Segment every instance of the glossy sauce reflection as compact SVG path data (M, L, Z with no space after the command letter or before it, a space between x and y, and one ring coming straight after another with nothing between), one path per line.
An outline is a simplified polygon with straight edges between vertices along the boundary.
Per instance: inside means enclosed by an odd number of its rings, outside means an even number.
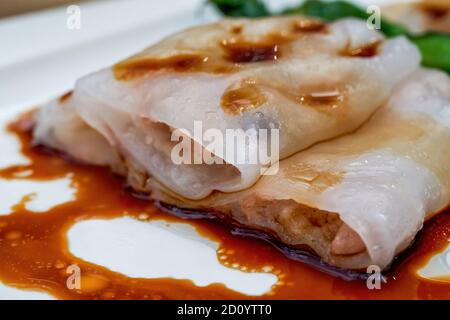
M373 42L364 46L355 48L347 47L341 52L341 55L345 56L354 57L367 58L374 57L378 53L380 42Z
M162 279L144 279L130 278L72 256L68 250L66 232L77 221L96 218L105 219L127 216L142 220L162 219L171 222L182 222L191 224L204 236L220 244L218 251L219 261L229 268L236 264L243 270L275 273L279 280L270 293L258 298L267 299L314 299L381 298L390 299L405 298L409 299L422 298L450 299L450 282L425 280L417 277L416 271L426 263L432 255L445 249L450 237L450 215L448 211L439 215L425 226L414 246L390 274L381 290L368 290L365 283L360 281L348 282L329 276L285 257L270 245L264 242L231 235L229 229L205 220L186 220L163 213L148 202L136 198L124 191L122 180L105 169L71 162L58 155L30 146L30 134L22 132L15 124L10 129L21 139L22 152L31 160L31 164L11 167L0 172L1 178L18 178L22 172L31 172L25 179L46 180L64 177L71 173L73 186L76 190L76 200L62 204L44 213L35 214L24 208L30 197L25 197L22 202L14 207L10 215L0 216L0 281L16 287L46 291L59 298L74 299L239 299L252 298L231 290L220 284L198 287L188 280ZM82 290L67 288L67 267L74 264L81 268Z
M249 79L245 79L240 83L238 87L232 87L227 89L221 98L221 106L224 111L225 112L232 115L237 115L249 110L256 108L260 106L266 102L266 97L261 91L258 87L255 80Z

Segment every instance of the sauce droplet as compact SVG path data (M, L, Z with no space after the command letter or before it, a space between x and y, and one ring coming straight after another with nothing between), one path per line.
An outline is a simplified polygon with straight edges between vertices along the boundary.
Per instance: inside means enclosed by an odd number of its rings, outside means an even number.
M230 88L226 90L221 99L221 106L224 111L228 114L233 115L238 115L248 110L256 108L264 104L267 100L265 96L257 86L255 82L250 79L246 79L240 83L240 85L236 88Z
M303 102L312 105L319 105L334 103L338 102L342 100L342 96L339 91L335 90L331 90L333 91L326 91L314 92L307 94L298 96L298 101Z
M428 16L432 19L442 19L448 15L450 11L450 5L449 3L449 7L440 6L433 4L427 4L423 3L422 5L421 3L420 9Z
M374 56L377 55L380 42L377 41L358 48L350 48L348 45L341 53L341 55L346 56L354 57L369 58Z
M232 40L228 41L222 41L222 46L226 53L225 58L229 61L236 63L250 63L266 61L274 61L280 59L280 49L278 43L269 43L259 42L255 43L247 42L240 42Z
M152 72L161 71L159 70L178 72L199 72L218 73L218 74L231 72L237 67L230 64L225 64L217 59L213 59L207 55L193 54L182 54L164 58L153 58L139 57L135 59L126 60L115 65L113 68L114 73L117 80L126 81L142 78Z
M62 95L59 99L59 103L62 104L68 100L73 94L73 90L69 91Z

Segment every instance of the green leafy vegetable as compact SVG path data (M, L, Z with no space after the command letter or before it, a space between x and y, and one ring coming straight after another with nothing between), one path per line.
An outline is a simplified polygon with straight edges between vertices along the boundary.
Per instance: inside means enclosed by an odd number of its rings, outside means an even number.
M321 1L311 0L307 0L301 5L297 7L287 9L282 12L284 14L302 14L312 16L319 17L325 20L330 21L336 20L345 17L356 17L364 19L368 16L364 10L347 2L343 1L337 1L325 3Z
M236 17L240 16L251 17L258 17L274 15L299 14L317 17L327 21L332 21L346 17L353 17L367 20L370 15L363 9L355 5L345 1L335 1L327 2L319 0L307 0L297 7L289 8L277 13L271 13L261 0L209 0L209 2L214 4L224 15ZM380 27L382 32L388 37L393 37L403 35L409 38L419 49L422 55L422 65L429 67L438 68L450 73L450 35L445 33L429 32L419 35L412 34L406 28L401 25L382 19Z
M422 35L410 35L409 38L419 49L422 55L422 65L429 67L437 68L445 71L450 74L450 36L446 34L442 33L429 32Z
M219 11L228 16L237 17L258 17L267 16L271 15L269 11L261 0L209 0L209 2L216 6Z

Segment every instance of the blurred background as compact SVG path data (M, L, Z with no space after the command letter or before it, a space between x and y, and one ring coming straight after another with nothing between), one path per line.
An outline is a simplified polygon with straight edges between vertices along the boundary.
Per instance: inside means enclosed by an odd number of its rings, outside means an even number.
M61 5L73 4L83 2L79 0L77 1L71 0L0 0L0 18L18 14L23 13L29 12ZM83 0L86 1L94 1L92 0ZM100 1L102 0L95 0Z
M23 13L31 12L58 6L76 4L83 2L100 2L106 0L0 0L0 18L11 16ZM423 1L437 3L445 2L450 3L450 0L356 0L356 2L370 4L379 4L381 3L386 4L398 2ZM270 7L279 8L286 7L286 4L292 4L292 5L300 3L303 0L262 0L267 3L268 3ZM160 2L160 5L166 4L169 5L174 1L168 0L162 1L158 0L146 0L149 2ZM128 1L126 0L112 0L115 1Z

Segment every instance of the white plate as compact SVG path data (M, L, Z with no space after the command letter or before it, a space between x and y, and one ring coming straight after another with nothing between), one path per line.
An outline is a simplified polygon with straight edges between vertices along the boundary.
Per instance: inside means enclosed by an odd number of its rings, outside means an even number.
M82 75L108 65L147 46L168 34L188 26L217 19L217 15L202 6L204 0L178 0L154 1L142 0L120 1L115 0L81 4L81 30L69 30L66 26L67 14L66 7L0 20L0 143L2 147L0 169L13 164L26 163L27 159L19 154L17 141L4 130L4 125L20 111L58 95L72 87L75 80ZM215 250L218 244L201 237L193 228L186 224L168 224L157 222L140 222L126 217L112 220L94 220L81 222L72 227L68 235L71 253L81 258L133 277L146 278L171 277L179 279L192 279L196 285L203 286L217 282L223 283L229 288L248 294L259 295L268 292L277 279L275 275L266 273L246 273L224 267L218 262ZM38 195L28 205L28 209L38 213L58 204L73 198L68 178L45 182L0 180L0 215L9 213L11 206L17 203L24 195L34 192ZM25 291L0 284L0 299L52 299L50 295L44 293ZM432 259L431 264L421 272L425 276L449 275L450 253ZM295 4L297 0L271 1L270 6L282 8L286 3ZM164 247L149 248L147 244L157 242ZM173 261L174 257L184 260L182 266Z

